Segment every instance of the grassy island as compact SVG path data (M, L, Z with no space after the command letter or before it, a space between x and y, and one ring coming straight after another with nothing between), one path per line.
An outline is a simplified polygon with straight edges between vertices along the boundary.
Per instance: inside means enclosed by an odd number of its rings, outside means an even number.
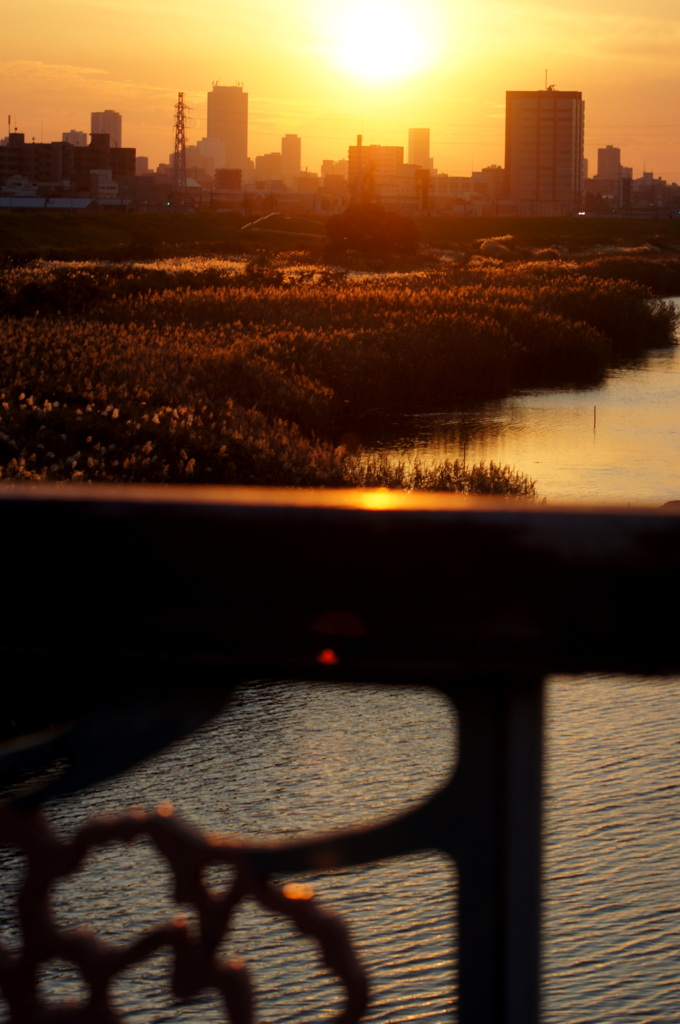
M0 475L3 480L258 483L299 486L379 486L432 488L533 496L533 484L525 477L500 466L466 467L457 462L426 469L357 458L348 439L358 435L362 418L377 411L443 411L459 402L506 395L520 388L596 384L613 362L674 341L675 313L656 296L680 290L680 257L670 249L632 247L575 253L531 245L514 235L489 236L446 249L422 250L417 257L377 259L349 253L341 266L321 249L293 250L246 241L253 251L191 258L78 260L8 258L0 283L3 346L0 350Z

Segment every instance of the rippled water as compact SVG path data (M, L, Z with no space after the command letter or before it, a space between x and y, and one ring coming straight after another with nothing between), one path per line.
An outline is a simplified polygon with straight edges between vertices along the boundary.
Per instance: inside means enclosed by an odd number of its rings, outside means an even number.
M549 1024L677 1022L677 972L680 925L680 850L678 784L680 690L676 683L593 677L550 680L547 695L544 1018ZM180 814L203 827L255 837L287 838L373 819L408 805L438 786L455 766L456 724L445 698L429 689L334 688L301 683L245 686L233 707L200 736L194 736L128 776L51 809L50 816L59 829L69 831L89 815L137 804L150 807L169 797ZM455 871L444 857L422 855L310 878L321 900L347 918L372 979L373 999L369 1022L426 1021L436 1024L456 1020L450 985L455 976ZM58 919L65 925L93 923L105 938L121 941L172 914L165 871L148 846L142 843L98 850L80 877L61 884L53 899ZM240 915L228 948L246 957L261 994L259 1021L326 1020L340 996L305 941L290 935L287 926L252 908ZM220 1005L214 997L173 1008L160 956L125 973L117 983L117 998L129 1021L220 1021ZM74 980L60 971L45 977L44 986L54 996L78 991ZM15 879L7 856L2 885L3 906ZM5 939L13 934L4 912L0 918Z
M545 984L546 1019L552 1024L660 1022L671 1024L679 1019L678 966L680 959L680 847L679 820L680 740L677 727L680 702L679 680L647 681L600 677L583 680L555 680L549 685L547 702Z

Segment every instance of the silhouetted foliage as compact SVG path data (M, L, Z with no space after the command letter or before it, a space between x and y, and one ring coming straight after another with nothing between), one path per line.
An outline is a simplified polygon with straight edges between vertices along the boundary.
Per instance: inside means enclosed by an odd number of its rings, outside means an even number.
M327 224L327 235L330 247L336 250L356 250L366 253L385 253L412 254L417 251L419 239L418 229L413 219L375 204L357 204L349 207L341 213L330 217Z
M457 402L503 395L522 388L598 383L611 360L674 341L676 310L636 283L582 275L578 262L503 262L478 255L463 266L361 274L266 258L250 260L162 260L155 263L38 262L6 269L0 282L0 481L180 482L325 486L383 486L533 495L532 482L504 467L471 467L452 462L428 467L365 459L338 444L339 438L360 433L362 418L378 410L446 410Z

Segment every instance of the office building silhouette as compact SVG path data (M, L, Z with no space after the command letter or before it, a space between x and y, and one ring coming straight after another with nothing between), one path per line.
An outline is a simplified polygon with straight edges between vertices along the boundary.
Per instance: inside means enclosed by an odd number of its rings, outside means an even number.
M605 179L617 179L622 176L621 157L621 153L620 148L608 145L606 147L598 148L598 154L597 177Z
M248 94L243 92L242 86L222 86L214 84L207 98L207 135L209 140L218 140L224 145L224 163L219 166L226 168L248 170Z
M579 211L582 199L584 136L584 103L580 92L560 91L550 87L541 91L510 91L506 93L506 145L505 149L506 195L515 205L517 214L524 216L553 216L572 215Z
M119 112L111 110L107 110L100 112L91 112L91 134L96 135L108 134L110 142L111 147L120 148L122 144L122 118Z
M433 163L430 157L430 128L411 128L408 132L408 163L419 167L426 170L432 170Z
M292 184L296 176L300 175L301 167L301 141L300 137L294 134L286 134L281 141L282 169L282 176L287 184Z

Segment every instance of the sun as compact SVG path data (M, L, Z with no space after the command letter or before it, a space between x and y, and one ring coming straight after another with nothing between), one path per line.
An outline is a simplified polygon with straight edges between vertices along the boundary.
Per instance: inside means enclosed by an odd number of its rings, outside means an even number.
M422 70L432 57L432 48L428 46L426 27L419 15L416 4L409 0L398 2L386 2L382 0L371 0L364 4L356 4L346 7L336 23L335 47L338 59L342 66L352 73L369 79L382 80L404 77Z

